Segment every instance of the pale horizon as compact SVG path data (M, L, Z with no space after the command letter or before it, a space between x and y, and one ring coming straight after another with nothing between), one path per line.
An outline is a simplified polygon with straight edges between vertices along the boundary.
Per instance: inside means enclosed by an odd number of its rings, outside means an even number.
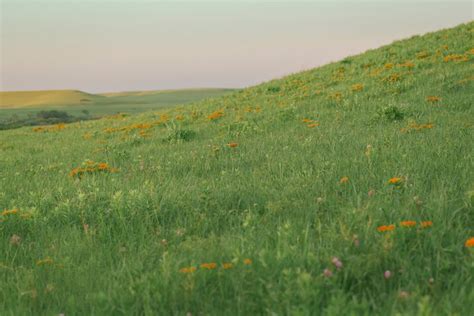
M164 90L188 88L242 88L342 59L404 38L455 26L472 20L472 3L468 1L454 1L432 2L427 1L339 2L239 2L235 1L219 2L190 1L186 2L134 1L38 1L27 4L23 2L6 0L1 5L1 70L0 91L39 90L79 90L92 93L143 90Z

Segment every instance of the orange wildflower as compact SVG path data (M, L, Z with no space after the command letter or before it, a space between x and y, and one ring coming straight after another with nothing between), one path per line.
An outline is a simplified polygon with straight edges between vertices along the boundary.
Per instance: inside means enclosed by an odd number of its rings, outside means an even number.
M183 267L185 268L181 268L179 271L179 272L184 273L192 273L196 271L197 270L196 267Z
M384 225L377 227L377 229L379 232L383 232L392 231L395 229L395 225L391 224L392 225Z
M203 269L212 270L217 268L217 264L214 262L210 262L212 263L203 263L199 266Z
M351 90L354 92L358 92L363 90L364 86L365 85L358 83L360 84L356 84L352 85Z
M247 258L243 260L243 262L245 265L249 265L252 264L253 261L251 259Z
M311 119L305 118L301 121L304 123L311 123L314 121Z
M422 228L427 228L432 226L433 224L433 222L431 221L422 221L420 225L421 225Z
M467 241L466 239L465 246L470 248L474 247L474 237L469 238Z
M211 120L215 120L223 116L224 116L224 115L223 111L216 111L214 112L209 115L208 114L208 119Z
M393 177L389 179L388 183L394 185L398 185L402 183L403 179L399 177Z
M11 215L19 213L18 212L18 210L17 209L13 209L11 210L5 210L0 214L3 216Z
M443 58L445 62L455 61L456 62L461 62L468 61L469 59L468 57L464 55L455 54L452 54L448 55Z
M223 269L228 270L228 269L232 269L233 268L233 264L231 263L223 263Z
M228 143L227 146L231 148L235 148L238 147L238 143L232 142L230 143Z
M433 102L431 103L437 102L441 100L441 98L437 96L427 96L426 99L428 102Z
M345 176L341 178L339 182L341 183L339 184L344 184L349 182L349 178L346 176Z
M411 227L416 226L416 221L402 221L400 224L401 226L406 227Z
M319 123L310 123L312 124L308 124L307 127L312 128L316 127L320 125Z
M107 163L99 163L97 166L98 170L105 170L109 169L109 167Z

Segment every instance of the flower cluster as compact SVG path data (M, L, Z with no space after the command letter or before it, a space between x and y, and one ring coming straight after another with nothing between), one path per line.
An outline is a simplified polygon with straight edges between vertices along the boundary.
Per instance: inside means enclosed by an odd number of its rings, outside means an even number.
M89 174L101 172L105 172L114 173L118 172L118 169L109 166L107 163L103 162L98 163L93 161L87 160L80 166L82 167L77 167L71 170L72 171L68 174L72 177L82 178L81 177L86 174Z
M391 225L385 225L379 226L377 227L377 231L382 232L386 232L395 230L396 226L393 224L389 224ZM400 226L403 227L409 228L411 227L415 227L417 224L417 222L412 220L408 220L400 222ZM422 228L427 228L432 226L434 222L430 221L421 221L418 225Z

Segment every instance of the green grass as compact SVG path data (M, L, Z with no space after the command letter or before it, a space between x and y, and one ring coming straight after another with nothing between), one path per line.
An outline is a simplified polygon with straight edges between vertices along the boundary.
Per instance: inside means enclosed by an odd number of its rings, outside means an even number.
M93 116L102 116L117 113L136 113L164 108L172 106L194 102L209 98L218 97L228 94L234 90L230 89L219 89L192 89L153 91L140 91L117 93L91 95L80 91L67 90L63 91L42 91L0 92L0 96L2 100L0 107L0 120L9 118L15 115L19 118L24 118L43 110L54 110L65 111L73 116L81 115L83 111L87 111ZM87 102L79 102L85 99L90 100Z
M275 314L312 315L470 315L474 309L474 249L464 245L474 235L473 184L473 41L474 22L454 28L408 39L334 63L217 98L167 110L72 124L45 132L34 132L29 128L0 132L0 209L18 209L18 213L3 216L0 225L0 315L103 315L180 315ZM87 172L80 178L68 175L76 167L96 168L85 160L105 163L119 170ZM395 224L393 232L377 232L377 226ZM216 262L217 269L200 269L199 264ZM401 227L400 221L416 220L416 227ZM337 256L344 265L338 271L331 261ZM460 54L459 61L443 61L450 54ZM387 183L391 177L401 177L399 186ZM432 227L420 228L420 221L433 221ZM184 267L198 268L194 273L179 272ZM437 96L441 100L429 103L427 96ZM324 269L332 269L332 277L323 276ZM222 269L222 263L233 263L232 269ZM383 278L388 269L393 277Z

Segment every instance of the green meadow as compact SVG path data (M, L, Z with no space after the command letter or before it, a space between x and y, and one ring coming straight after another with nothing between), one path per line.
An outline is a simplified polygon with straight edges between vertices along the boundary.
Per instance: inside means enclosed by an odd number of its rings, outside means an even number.
M474 308L474 148L473 144L474 26L474 22L404 40L327 65L214 98L128 116L114 115L99 120L36 128L27 127L0 132L0 315L9 315L303 315L472 315Z

